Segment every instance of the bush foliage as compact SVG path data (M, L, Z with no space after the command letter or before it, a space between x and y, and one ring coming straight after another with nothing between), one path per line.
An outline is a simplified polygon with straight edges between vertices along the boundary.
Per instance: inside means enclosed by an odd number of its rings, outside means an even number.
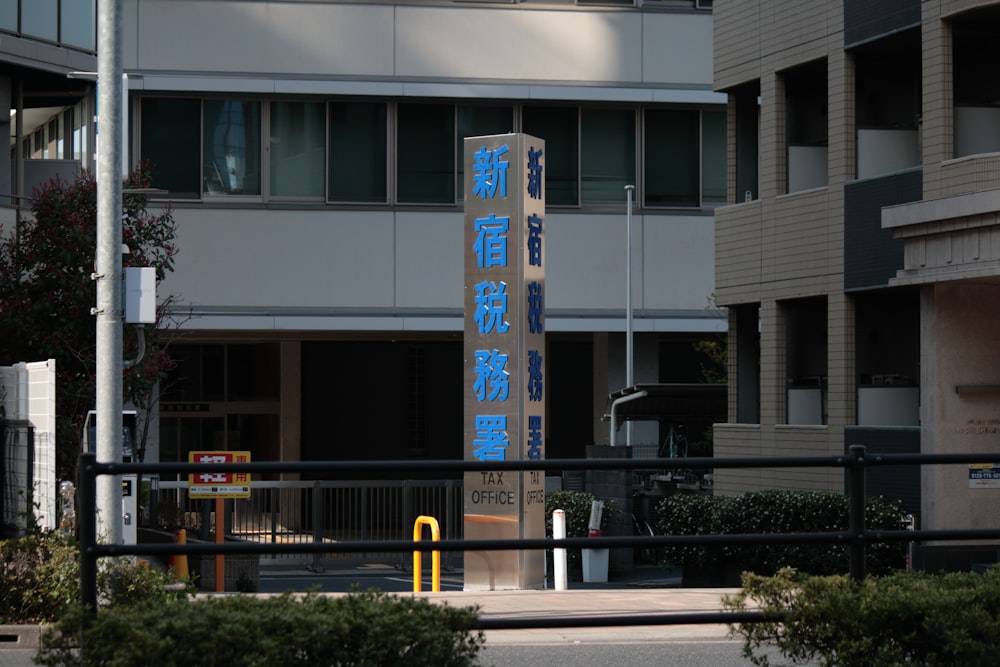
M802 491L768 490L735 496L675 495L667 497L658 504L658 534L670 535L836 532L846 530L849 524L849 506L847 497L842 494ZM790 567L809 574L822 575L846 572L849 566L849 545L817 542L798 544L759 544L669 547L664 550L666 561L686 567L715 568L731 563L743 570L765 575L773 574L783 567ZM898 530L902 511L898 503L879 497L867 498L865 513L866 527L871 530ZM905 564L903 549L898 543L874 543L867 546L867 570L874 574L886 573Z
M79 549L72 539L53 532L0 541L0 624L31 624L55 622L78 605L80 598L80 568ZM98 596L103 603L113 605L126 605L141 600L163 601L176 594L165 590L163 585L172 581L165 573L145 567L126 558L101 560L98 573Z
M783 620L733 625L730 632L744 637L744 655L758 666L770 665L761 648L775 646L785 657L797 662L817 659L822 666L857 667L886 667L900 665L984 667L995 664L1000 647L1000 569L994 568L985 574L959 573L933 575L908 571L854 582L844 575L809 577L784 568L773 577L744 574L742 592L722 600L726 609L744 612L758 607L766 613L785 614Z
M49 666L154 665L161 667L229 667L315 665L370 667L385 665L409 667L461 667L472 665L485 640L482 632L472 630L479 609L442 606L423 599L369 592L333 597L310 594L298 598L289 593L268 599L242 595L173 602L168 608L156 602L100 609L96 617L82 630L79 612L64 619L55 632L44 634L36 663ZM81 640L85 648L82 656L78 650Z

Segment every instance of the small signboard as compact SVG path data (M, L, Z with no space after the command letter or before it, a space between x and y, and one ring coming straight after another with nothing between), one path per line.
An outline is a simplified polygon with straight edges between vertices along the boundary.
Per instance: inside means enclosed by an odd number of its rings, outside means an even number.
M1000 464L994 463L974 463L969 465L969 488L1000 488Z
M193 499L216 498L249 498L251 494L251 483L250 474L245 472L219 471L221 472L205 472L193 473L189 475L188 496ZM252 460L249 451L191 451L189 455L189 463L215 463L219 464L234 463L248 463Z

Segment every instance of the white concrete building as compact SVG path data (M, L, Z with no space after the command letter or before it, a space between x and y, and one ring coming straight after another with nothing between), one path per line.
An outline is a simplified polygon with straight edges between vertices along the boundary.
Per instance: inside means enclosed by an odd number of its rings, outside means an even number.
M462 139L470 136L522 131L546 139L548 458L583 456L585 445L608 442L608 425L601 422L607 396L625 382L626 184L636 185L631 256L637 382L697 382L701 370L691 342L726 333L726 317L707 309L714 286L714 207L726 202L725 94L713 92L711 2L693 0L465 2L447 1L124 0L124 68L130 76L130 157L154 165L154 185L165 192L152 206L172 205L178 228L176 270L157 288L182 326L170 351L179 363L161 396L159 460L185 460L188 449L251 449L255 459L460 458L462 451ZM636 443L660 441L655 423L636 430Z

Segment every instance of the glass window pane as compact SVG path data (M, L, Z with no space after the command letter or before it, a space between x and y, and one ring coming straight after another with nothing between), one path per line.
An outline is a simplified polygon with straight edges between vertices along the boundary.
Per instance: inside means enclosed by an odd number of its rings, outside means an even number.
M63 0L61 8L61 32L60 39L63 44L75 46L92 51L96 51L96 0Z
M22 12L21 23L21 30L24 35L29 35L55 42L58 38L58 0L22 0L21 7Z
M546 205L575 205L579 202L578 191L578 157L579 153L578 122L578 111L576 107L526 107L523 111L523 124L525 133L545 140L545 172L544 176Z
M711 112L705 111L703 115L702 154L702 202L725 203L726 199L727 154L726 141L726 112Z
M455 113L453 105L429 104L399 104L397 108L397 198L400 203L455 203Z
M326 136L325 104L321 103L289 102L274 102L271 106L270 135L270 195L284 197L322 197L324 193Z
M18 29L18 0L0 0L0 29L16 32Z
M644 187L644 206L674 206L693 207L699 205L699 178L700 174L699 147L699 111L659 110L646 110L645 118L644 150L645 154Z
M261 133L260 104L256 102L236 100L204 100L203 156L204 162L204 193L209 194L244 195L260 195L261 191Z
M279 396L279 345L275 343L263 343L259 344L230 344L227 348L227 401L248 401L277 400Z
M73 116L73 152L72 159L77 160L86 165L87 147L87 141L89 130L89 120L90 116L87 112L88 105L86 98L74 105L72 110Z
M141 158L151 164L153 186L168 191L175 197L196 198L200 196L200 100L176 98L143 98L141 102Z
M635 184L635 112L631 109L583 109L581 116L581 184L583 201L625 201L625 185Z
M456 157L456 163L458 167L458 199L464 199L464 141L467 137L486 136L500 134L507 134L513 131L513 106L474 106L460 105L457 109L458 137Z
M382 103L351 102L351 103L330 103L329 199L333 201L350 202L385 202L387 198L387 118L386 105Z

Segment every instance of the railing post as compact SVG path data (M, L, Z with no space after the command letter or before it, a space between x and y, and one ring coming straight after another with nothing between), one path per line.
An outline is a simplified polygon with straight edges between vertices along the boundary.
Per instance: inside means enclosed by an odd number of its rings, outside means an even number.
M84 607L91 616L97 615L97 560L95 549L97 543L96 534L96 496L97 492L96 477L93 467L96 462L96 453L81 453L78 463L80 473L78 498L80 509L78 520L80 536L80 574L81 586L80 599Z
M865 460L866 449L864 445L850 445L849 450L849 464L848 468L849 482L849 531L852 537L850 548L850 575L853 581L859 582L866 577L866 539L865 518L866 484Z
M313 541L320 544L323 540L323 521L324 523L322 496L320 484L322 483L318 480L314 482L312 492L313 493L312 502ZM312 564L315 571L319 571L321 554L314 551Z

